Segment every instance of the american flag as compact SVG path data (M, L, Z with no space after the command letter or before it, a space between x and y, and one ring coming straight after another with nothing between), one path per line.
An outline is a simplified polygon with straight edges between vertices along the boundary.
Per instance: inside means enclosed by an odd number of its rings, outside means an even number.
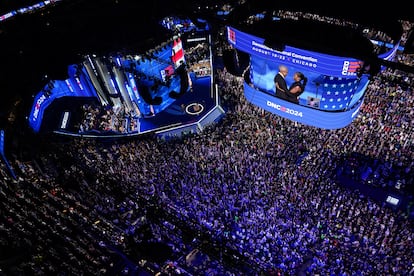
M178 39L174 39L172 50L172 60L177 68L180 65L181 61L185 62L184 55L184 51L182 46L182 42L180 38L176 38Z

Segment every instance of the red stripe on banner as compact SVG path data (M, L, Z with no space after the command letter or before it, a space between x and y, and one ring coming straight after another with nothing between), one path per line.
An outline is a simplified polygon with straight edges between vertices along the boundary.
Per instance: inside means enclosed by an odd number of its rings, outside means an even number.
M179 65L180 61L184 61L184 52L182 47L182 43L180 39L175 39L177 40L174 40L172 52L172 60L175 64L177 66Z
M173 56L175 60L177 60L183 58L184 54L183 49L181 49L177 52L176 52L174 56Z

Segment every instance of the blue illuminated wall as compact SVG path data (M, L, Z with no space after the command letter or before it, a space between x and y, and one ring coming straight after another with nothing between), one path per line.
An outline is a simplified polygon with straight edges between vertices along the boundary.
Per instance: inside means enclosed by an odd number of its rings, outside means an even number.
M68 72L69 78L65 80L54 80L45 85L39 93L35 95L33 105L30 112L29 118L28 118L30 127L37 133L40 129L44 113L47 107L56 99L64 97L90 97L95 98L97 97L97 93L85 71L81 69L79 71L75 65L70 65L68 68Z
M0 131L0 155L4 156L4 152L5 138L4 140L5 135L5 132L2 128Z

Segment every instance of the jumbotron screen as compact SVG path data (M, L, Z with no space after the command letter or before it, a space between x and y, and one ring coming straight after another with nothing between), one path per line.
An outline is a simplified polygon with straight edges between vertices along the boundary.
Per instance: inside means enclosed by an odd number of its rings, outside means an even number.
M264 39L227 26L227 35L228 41L234 48L250 55L249 76L245 80L245 96L248 101L280 116L309 125L326 129L335 129L344 127L350 124L355 118L363 101L365 91L369 83L368 75L359 75L358 70L363 62L353 58L336 56L300 49L286 45L283 50L273 49L265 45ZM275 90L274 77L278 72L280 64L286 66L289 72L286 80L288 87L294 82L293 78L294 72L301 72L308 80L304 91L299 98L299 104L292 103L276 97Z
M293 66L287 66L289 72L286 81L289 88L294 81L293 76L295 72L301 72L308 80L304 91L300 97L299 102L300 105L308 105L309 98L317 99L319 103L318 106L319 110L334 111L344 111L349 108L362 99L368 80L365 76L360 78L338 77L330 76L321 74L313 70L308 70ZM267 93L271 95L275 95L275 89L274 78L278 71L279 65L287 65L284 63L270 62L262 57L251 56L250 67L250 78L255 88Z

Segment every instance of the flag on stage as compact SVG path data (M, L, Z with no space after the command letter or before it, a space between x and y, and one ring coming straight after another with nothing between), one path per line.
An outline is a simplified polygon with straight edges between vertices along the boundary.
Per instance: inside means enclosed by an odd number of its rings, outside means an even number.
M177 68L180 65L181 61L185 62L184 55L184 51L182 46L182 42L180 38L176 38L173 42L172 53L172 60Z

